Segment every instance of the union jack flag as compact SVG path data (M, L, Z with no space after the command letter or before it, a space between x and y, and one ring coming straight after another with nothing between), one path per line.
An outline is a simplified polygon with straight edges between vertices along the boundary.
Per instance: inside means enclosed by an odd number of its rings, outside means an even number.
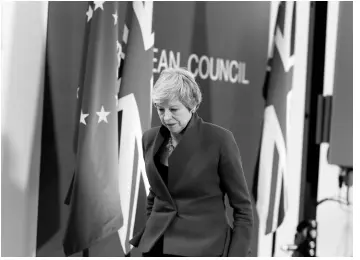
M275 27L273 49L268 62L267 74L264 86L265 109L260 151L258 164L257 181L255 191L256 206L259 216L259 220L260 232L265 232L265 235L275 232L278 227L283 223L288 206L287 199L287 177L289 173L287 171L287 134L289 130L289 116L293 73L294 57L295 21L295 2L281 2L279 5L278 14Z
M133 235L137 233L140 229L144 227L146 220L145 213L147 192L149 191L149 184L146 175L142 151L142 133L150 128L152 107L151 99L153 60L154 34L152 30L153 2L148 2L134 1L128 5L124 27L122 41L121 65L119 66L120 88L118 95L119 149L119 180L121 203L123 214L124 224L119 231L119 236L122 247L125 254L129 253L132 247L129 242Z

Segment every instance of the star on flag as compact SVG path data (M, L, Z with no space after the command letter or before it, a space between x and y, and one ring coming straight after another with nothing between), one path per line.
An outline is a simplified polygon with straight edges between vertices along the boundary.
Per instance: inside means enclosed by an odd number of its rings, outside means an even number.
M127 26L125 25L127 24L124 24L123 39L124 43L127 43L129 32L129 30Z
M113 14L114 21L114 25L116 25L118 21L118 15L116 10L115 14Z
M121 45L118 40L116 43L117 54L118 66L119 68L121 64L122 45L121 47Z
M94 10L95 10L99 8L102 8L100 9L104 10L103 7L103 3L106 1L94 1L95 6Z
M85 126L86 124L85 118L89 116L89 114L84 114L82 110L81 109L80 122L83 123Z
M87 17L88 17L87 21L88 23L91 19L93 14L93 11L90 5L89 8L87 12L86 13Z
M96 112L96 113L99 117L98 123L102 122L100 121L106 121L104 122L108 123L107 118L107 117L110 113L111 112L107 112L105 111L103 106L102 105L101 110L100 112Z

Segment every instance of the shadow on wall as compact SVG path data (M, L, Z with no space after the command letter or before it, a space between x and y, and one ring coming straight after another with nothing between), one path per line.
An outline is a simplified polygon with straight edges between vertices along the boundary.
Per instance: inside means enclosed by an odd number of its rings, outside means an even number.
M51 237L55 235L60 228L60 215L59 180L59 167L57 149L57 143L55 137L55 130L54 119L53 104L51 96L49 68L48 55L46 56L45 73L44 100L44 109L42 130L42 149L40 169L39 203L38 208L38 219L37 242L37 248L42 247Z

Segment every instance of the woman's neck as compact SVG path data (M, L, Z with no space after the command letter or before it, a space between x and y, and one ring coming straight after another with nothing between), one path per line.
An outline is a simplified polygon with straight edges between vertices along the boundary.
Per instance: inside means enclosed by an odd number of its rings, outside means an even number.
M172 139L175 144L179 143L182 137L182 133L170 133Z

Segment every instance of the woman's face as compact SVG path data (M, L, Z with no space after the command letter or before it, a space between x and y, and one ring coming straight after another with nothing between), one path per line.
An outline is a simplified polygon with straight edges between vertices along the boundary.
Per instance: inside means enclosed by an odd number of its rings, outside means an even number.
M158 114L161 121L164 126L172 133L177 134L181 132L187 125L190 119L192 114L179 100L175 99L176 100L169 101L165 101L162 103L157 103L156 105Z

